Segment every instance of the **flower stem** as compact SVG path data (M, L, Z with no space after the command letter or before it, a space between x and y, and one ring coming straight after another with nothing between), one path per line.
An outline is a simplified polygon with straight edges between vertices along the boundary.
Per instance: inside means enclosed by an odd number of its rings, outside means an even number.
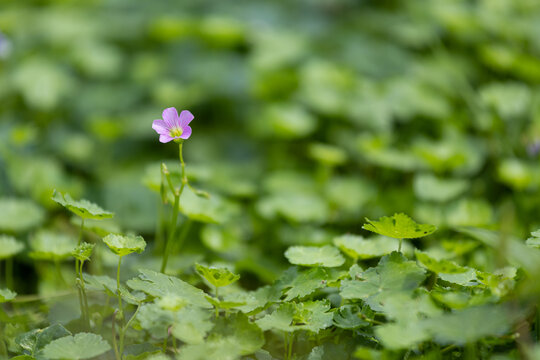
M166 268L170 251L170 248L173 241L174 235L176 231L176 227L179 209L179 203L180 195L178 191L174 196L173 215L172 213L171 222L169 228L169 235L167 239L165 244L161 267L160 272L165 273Z
M85 287L83 275L83 269L84 261L80 262L79 274L80 284L83 301L84 306L85 308L86 316L87 326L90 327L90 317L88 303Z
M400 237L399 241L398 252L402 253L401 252L402 246L402 240Z
M119 256L119 258L117 270L117 292L119 311L119 318L122 319L123 319L123 312L122 299L120 291L120 272L122 256Z

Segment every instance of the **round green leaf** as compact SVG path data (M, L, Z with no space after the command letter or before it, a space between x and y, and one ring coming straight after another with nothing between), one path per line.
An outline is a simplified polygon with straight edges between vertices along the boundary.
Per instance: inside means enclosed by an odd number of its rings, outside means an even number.
M30 249L31 247L30 257L41 260L49 260L56 261L65 259L69 257L76 246L76 241L71 237L61 233L58 233L47 230L40 230L30 239Z
M221 287L226 286L236 281L240 278L240 275L235 274L230 271L226 268L216 267L209 267L199 264L195 264L196 270L198 274L209 282L216 287Z
M29 230L40 224L44 219L45 215L42 209L30 200L10 198L2 198L0 201L0 230L12 232L21 232Z
M104 243L118 256L123 256L128 255L134 252L141 253L145 250L146 243L142 237L140 236L129 235L125 236L117 234L110 234L103 238Z
M83 242L79 245L72 251L71 255L80 261L86 261L90 260L90 257L94 248L95 244L85 243L87 242Z
M382 217L377 221L366 219L368 223L363 226L363 229L377 233L386 236L399 239L407 239L424 237L432 233L437 229L435 226L426 224L418 224L408 216L402 213L392 215L392 217Z
M338 249L329 245L321 247L295 246L291 247L285 252L285 256L289 261L291 263L296 265L311 266L336 267L341 266L345 261L344 257L341 254Z
M111 218L115 215L113 213L105 210L96 204L84 199L77 201L73 200L70 195L66 193L65 195L55 190L53 193L52 200L53 200L78 216L85 219L102 219Z
M103 354L111 349L110 345L99 335L91 333L80 333L73 336L68 336L54 340L46 346L43 349L42 353L44 357L52 359L68 359L72 360L87 359Z
M0 303L8 302L12 300L16 297L17 294L9 289L5 288L7 289L0 289Z
M12 257L20 252L24 249L24 243L17 241L14 237L5 235L0 235L0 260Z

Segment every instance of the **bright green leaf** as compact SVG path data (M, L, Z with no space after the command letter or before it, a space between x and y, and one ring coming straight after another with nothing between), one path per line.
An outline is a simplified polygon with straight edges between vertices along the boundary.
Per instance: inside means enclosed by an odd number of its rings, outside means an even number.
M144 251L146 247L146 243L141 236L128 235L110 234L103 238L104 243L108 246L110 250L120 257L128 255L135 252L140 253Z
M10 198L0 198L0 230L11 232L22 232L30 230L43 222L45 215L43 210L33 202L29 200Z
M0 235L0 260L9 258L21 252L24 248L24 243L17 241L14 237L5 235Z
M94 219L98 220L101 219L112 218L114 214L103 209L99 206L89 201L84 199L77 201L73 200L70 195L66 193L65 195L55 190L53 193L52 200L53 200L78 216L85 219Z
M74 336L68 336L54 340L43 348L42 352L43 356L52 359L71 359L75 360L82 359L88 359L103 354L111 349L110 345L100 336L92 333L79 333Z
M198 274L205 279L215 287L221 287L226 286L235 282L240 278L240 275L235 274L230 271L227 268L209 267L195 263L195 267Z
M435 226L426 224L418 224L405 214L399 213L400 214L395 214L391 217L383 217L376 221L365 219L368 223L363 226L364 229L386 236L398 239L407 239L424 237L432 233L437 229Z
M84 262L90 260L90 257L94 248L95 244L91 244L86 242L83 242L75 248L71 253L71 255L80 261Z
M7 289L0 289L0 303L8 302L14 299L16 299L15 298L17 294L9 289L5 288Z
M338 249L332 246L327 245L322 247L294 246L287 249L285 256L289 261L291 263L296 265L311 266L336 267L341 266L345 261Z

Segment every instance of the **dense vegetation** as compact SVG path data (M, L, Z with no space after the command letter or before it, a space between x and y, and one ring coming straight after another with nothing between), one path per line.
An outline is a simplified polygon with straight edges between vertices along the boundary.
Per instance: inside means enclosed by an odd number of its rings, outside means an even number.
M535 0L433 1L422 0L373 2L345 0L251 1L37 0L0 2L0 358L35 359L329 360L366 359L540 359L539 339L540 209L540 2ZM182 142L160 143L151 123L170 107L193 112L192 136Z

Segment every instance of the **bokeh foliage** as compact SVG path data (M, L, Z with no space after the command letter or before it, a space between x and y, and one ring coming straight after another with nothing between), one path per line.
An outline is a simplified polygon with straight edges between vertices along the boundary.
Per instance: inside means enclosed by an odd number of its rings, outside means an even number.
M478 281L499 300L514 292L510 283L521 276L504 272L508 255L512 264L534 274L535 259L521 243L540 226L540 3L534 0L430 1L354 1L350 0L240 1L47 0L0 1L0 233L21 252L14 258L15 290L19 293L49 295L58 292L71 268L58 263L67 259L78 228L51 198L53 189L96 202L116 215L113 221L87 222L88 238L126 231L143 235L150 247L140 260L127 256L125 279L135 276L139 268L157 268L159 261L153 254L162 247L168 208L161 208L159 163L165 158L174 178L179 179L176 146L159 144L150 123L169 105L194 113L193 135L183 146L189 180L211 193L211 200L200 199L187 188L182 201L182 225L187 231L183 245L174 250L168 271L204 288L193 267L195 263L227 264L243 277L224 291L221 307L232 306L235 288L254 289L282 278L289 260L298 265L343 264L339 251L374 268L387 263L370 260L394 251L393 243L362 230L363 220L403 212L420 222L437 226L437 235L404 243L403 252L412 259L414 244L420 265L445 281L465 287ZM376 333L391 348L402 348L393 334L408 332L414 344L436 335L441 343L454 343L455 335L437 328L435 322L418 321L414 327L385 308L393 322ZM481 303L478 319L467 313L433 314L454 323L467 318L473 326L500 309L489 307L480 294L434 292L430 295L449 309L463 309ZM301 310L287 302L258 324L278 323L288 329L293 317L314 308L331 308L326 300L316 299ZM115 259L100 242L88 270L97 276L114 271ZM331 268L313 268L317 273L297 280L287 300L311 294L311 289L295 289L307 280L341 281ZM66 304L50 304L49 323L70 321ZM309 359L331 359L332 345L319 345ZM522 299L536 296L537 287L528 284L515 291ZM335 323L358 325L349 307ZM424 295L405 293L404 303L424 302ZM493 230L501 235L462 230L463 225ZM310 263L317 251L333 244L337 247ZM509 330L504 321L494 325L497 335ZM509 253L502 239L519 239ZM44 314L33 315L33 322L45 324ZM236 314L240 328L253 326ZM467 334L474 341L485 334ZM191 344L189 352L196 353L198 344ZM46 263L55 258L57 266Z

